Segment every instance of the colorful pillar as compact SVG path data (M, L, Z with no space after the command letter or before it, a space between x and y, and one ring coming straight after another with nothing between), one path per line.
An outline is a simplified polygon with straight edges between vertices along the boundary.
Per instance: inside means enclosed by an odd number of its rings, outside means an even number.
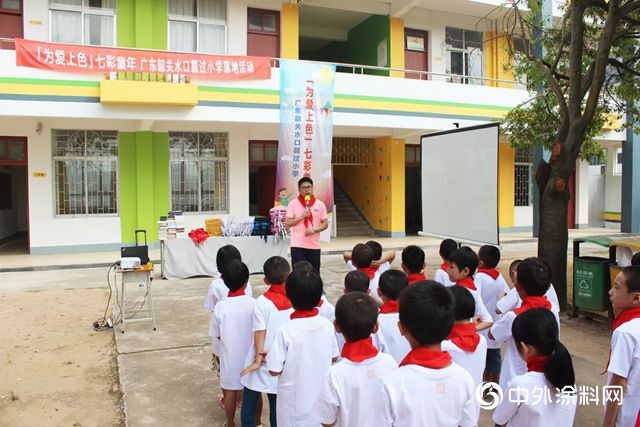
M621 227L621 231L628 233L640 233L640 134L634 132L633 126L626 130L626 139L622 145L622 178Z
M514 74L512 69L513 63L513 58L510 54L509 43L509 39L505 33L493 32L485 32L485 71L485 75L489 78L504 80L514 80ZM513 88L514 85L509 83L495 82L487 82L487 86ZM505 65L511 66L505 70Z
M514 216L515 210L514 206L515 192L515 181L514 177L515 163L515 151L506 143L500 143L498 149L498 221L500 229L507 229L514 226L515 221Z
M281 13L281 57L288 59L299 59L299 9L297 4L283 3Z
M390 39L389 43L390 61L390 68L401 69L405 69L405 58L404 35L404 23L403 19L391 17L390 20ZM391 71L390 76L402 78L404 77L404 73L400 71Z

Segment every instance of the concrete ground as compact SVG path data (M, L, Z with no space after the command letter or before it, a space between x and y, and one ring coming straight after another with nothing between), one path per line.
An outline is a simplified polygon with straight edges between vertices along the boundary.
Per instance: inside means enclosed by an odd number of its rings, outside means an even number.
M168 281L157 278L153 282L153 295L157 316L157 330L153 331L149 323L130 324L123 335L118 326L115 331L117 358L121 387L124 394L124 409L126 424L130 426L170 425L221 425L225 416L216 403L219 396L218 380L210 368L210 341L207 335L210 315L202 305L211 278L198 278ZM101 254L25 256L0 256L0 294L38 290L92 288L106 288L106 267L51 270L49 266L85 266L102 265L116 259L117 253ZM598 375L606 361L611 331L605 324L584 318L572 319L562 316L562 340L572 353L578 386L604 386L606 377ZM346 269L339 253L353 246L359 239L335 239L323 249L322 274L328 299L334 304L342 293L342 282ZM536 255L536 243L525 233L500 237L503 243L501 269L504 273L513 259ZM439 240L422 237L410 237L403 239L379 239L385 248L400 248L411 243L422 245L427 251L427 276L431 277L440 261L436 254ZM579 406L575 426L601 426L603 410L601 403ZM262 276L255 275L250 278L255 294L261 294L267 288L262 283ZM572 235L612 234L611 230L572 231ZM483 411L480 426L492 426L489 412ZM141 294L138 288L130 297L130 301L138 301ZM399 252L394 267L399 267ZM268 420L265 412L262 420Z

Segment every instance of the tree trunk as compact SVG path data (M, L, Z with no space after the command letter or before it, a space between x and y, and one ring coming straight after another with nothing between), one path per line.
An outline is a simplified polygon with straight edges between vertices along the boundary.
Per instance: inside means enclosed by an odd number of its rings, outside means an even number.
M550 175L542 193L540 209L540 224L538 244L538 257L550 264L552 275L552 281L557 293L561 310L565 311L567 302L567 254L568 236L567 217L569 197L568 179L564 179L558 176L557 171L553 170ZM565 183L563 188L559 188L556 180L561 180Z

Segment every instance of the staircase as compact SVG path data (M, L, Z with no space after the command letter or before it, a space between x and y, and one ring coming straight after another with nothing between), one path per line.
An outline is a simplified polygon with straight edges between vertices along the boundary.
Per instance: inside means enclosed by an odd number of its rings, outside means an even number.
M337 237L364 236L373 236L373 230L364 217L360 213L355 205L349 197L339 185L334 180L334 202L336 206L337 228Z

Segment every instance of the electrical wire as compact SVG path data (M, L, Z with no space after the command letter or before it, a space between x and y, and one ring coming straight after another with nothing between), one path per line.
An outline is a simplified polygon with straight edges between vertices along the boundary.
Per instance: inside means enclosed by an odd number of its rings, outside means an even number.
M103 318L98 320L93 323L93 327L95 331L102 331L110 328L110 327L107 321L107 314L113 293L113 289L110 282L110 275L112 268L114 271L118 264L118 262L116 262L110 266L107 272L107 281L109 288L110 293L108 299L105 309L104 313ZM116 286L116 294L117 292L117 284Z

